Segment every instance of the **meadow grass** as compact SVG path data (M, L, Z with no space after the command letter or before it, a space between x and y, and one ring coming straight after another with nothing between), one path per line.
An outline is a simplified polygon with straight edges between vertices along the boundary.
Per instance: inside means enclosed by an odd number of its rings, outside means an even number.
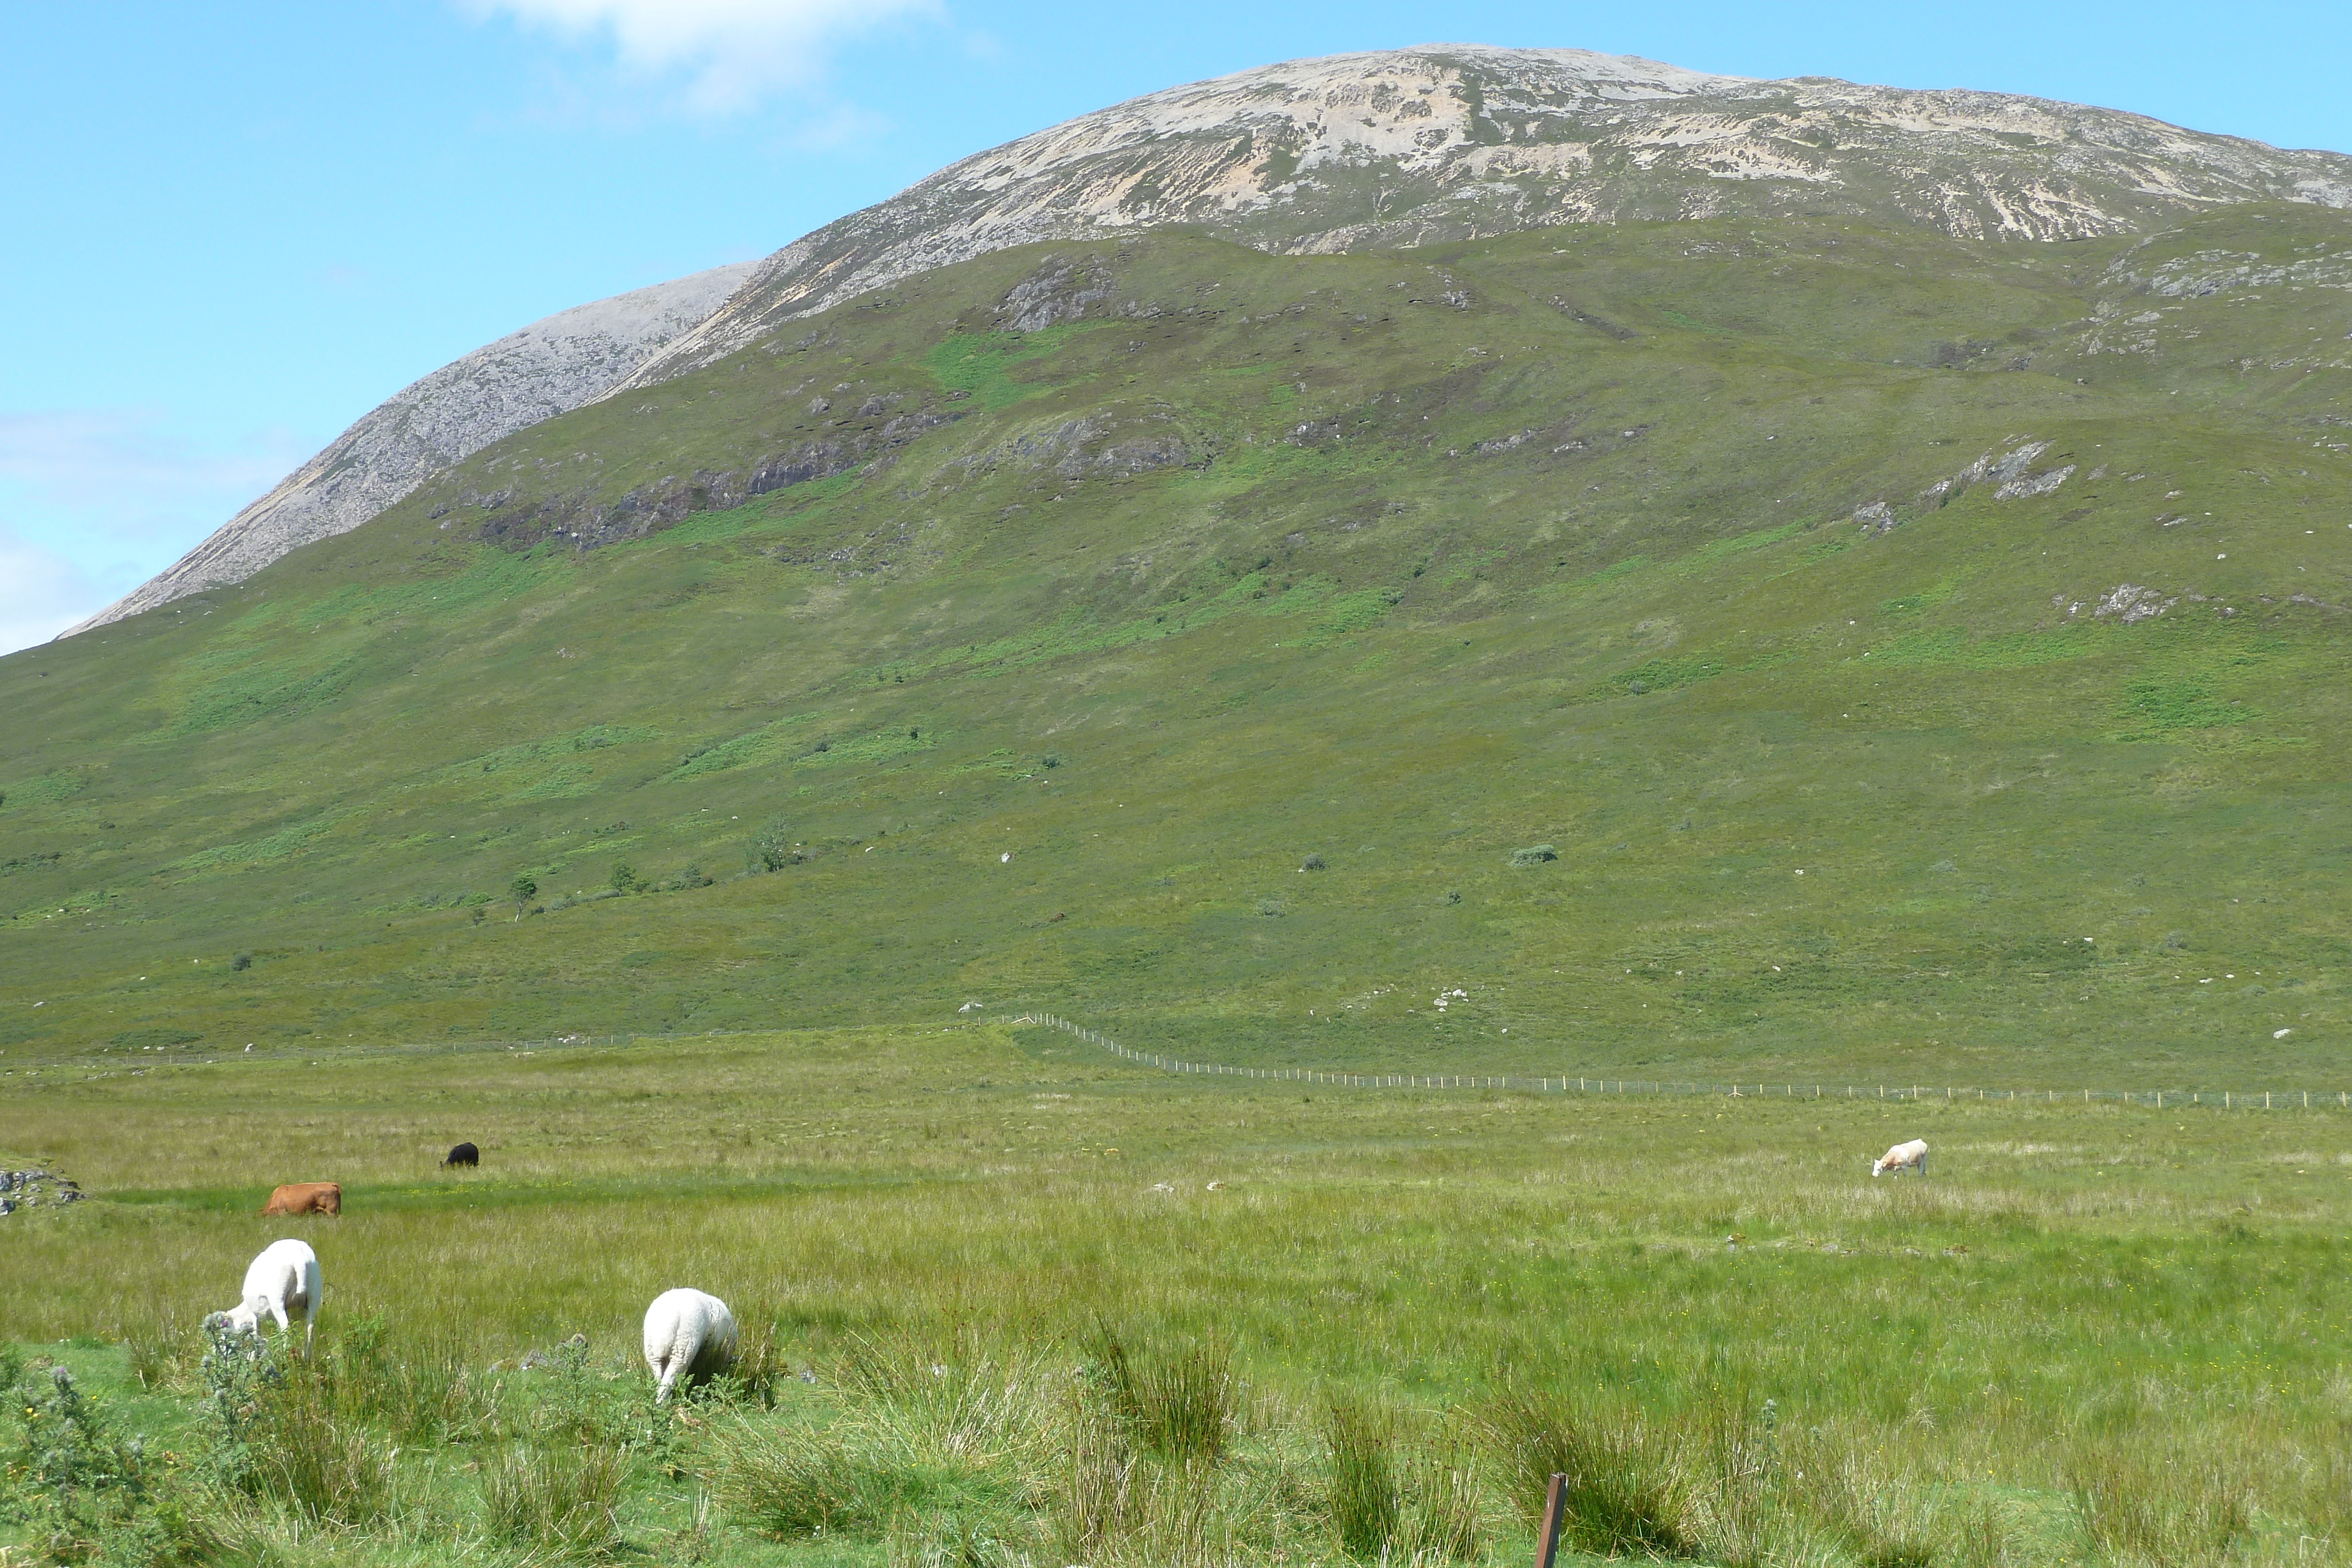
M282 1058L47 1082L0 1106L0 1148L73 1173L94 1198L10 1217L0 1235L0 1307L26 1356L67 1366L163 1460L159 1489L203 1501L206 1552L289 1562L521 1562L603 1554L730 1563L1196 1563L1524 1561L1545 1476L1571 1475L1576 1548L1727 1563L2284 1563L2352 1559L2340 1236L2352 1198L2352 1116L2049 1104L1845 1103L1333 1090L1176 1078L1071 1051L1050 1030L973 1027L793 1033L636 1046ZM257 1394L249 1467L217 1484L196 1321L227 1302L247 1257L288 1231L319 1247L329 1291L318 1356ZM687 1282L730 1301L758 1364L670 1415L655 1411L634 1342L645 1302ZM341 1218L264 1222L254 1212L277 1179L342 1179ZM1870 1156L1914 1133L1936 1147L1935 1178L1870 1179ZM483 1145L479 1172L444 1172L432 1162L461 1135Z

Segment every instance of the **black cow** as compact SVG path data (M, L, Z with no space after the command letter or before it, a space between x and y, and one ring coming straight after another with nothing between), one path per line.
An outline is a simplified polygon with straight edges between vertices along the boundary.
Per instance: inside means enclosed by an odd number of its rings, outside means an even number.
M473 1142L462 1142L452 1148L444 1161L445 1166L461 1166L478 1167L480 1160L480 1151Z

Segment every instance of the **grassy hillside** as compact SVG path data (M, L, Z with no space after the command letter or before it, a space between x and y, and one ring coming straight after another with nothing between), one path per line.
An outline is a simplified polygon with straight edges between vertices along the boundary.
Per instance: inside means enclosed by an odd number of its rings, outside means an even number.
M2352 214L2249 206L2145 239L1991 247L1834 221L1558 229L1401 256L1280 259L1185 235L997 254L851 302L692 376L548 422L485 452L358 532L303 549L247 584L0 662L0 1071L104 1052L908 1019L1027 999L1194 1056L1349 1065L1915 1074L1965 1082L2335 1084L2346 1017L2347 633L2352 537Z

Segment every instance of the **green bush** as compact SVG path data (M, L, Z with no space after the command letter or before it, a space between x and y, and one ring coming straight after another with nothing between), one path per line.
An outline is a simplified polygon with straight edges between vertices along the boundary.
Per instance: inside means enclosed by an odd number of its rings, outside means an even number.
M1509 858L1509 864L1516 868L1529 867L1558 860L1559 856L1555 847L1547 843L1517 849L1512 852Z
M756 869L770 872L777 871L799 859L791 838L789 826L782 819L776 819L764 825L753 837L751 850Z

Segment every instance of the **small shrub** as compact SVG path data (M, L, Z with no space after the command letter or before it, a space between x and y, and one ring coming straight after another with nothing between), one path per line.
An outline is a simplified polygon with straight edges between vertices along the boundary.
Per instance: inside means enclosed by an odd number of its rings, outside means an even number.
M160 1318L150 1317L124 1326L120 1334L133 1380L147 1392L159 1392L184 1369L184 1341Z
M1559 860L1555 846L1546 843L1514 850L1509 858L1509 864L1516 868L1527 868Z
M1063 758L1056 753L1047 753L1041 757L1040 761L1042 767L1046 769L1057 768L1061 765Z
M625 861L614 862L610 874L609 883L614 893L626 894L641 885L640 880L635 869Z
M239 952L233 957L230 966L233 971L245 971L251 967L253 961L253 955L248 952Z
M516 909L518 920L537 896L539 890L535 879L526 873L516 876L509 885L509 895Z
M616 1509L626 1479L628 1459L619 1450L601 1446L516 1444L483 1461L481 1475L487 1534L503 1544L545 1548L559 1554L589 1555L610 1552L621 1541Z
M753 837L751 850L756 869L772 873L797 860L788 824L780 819L768 822Z
M380 1316L350 1322L343 1336L323 1360L325 1371L333 1383L337 1405L356 1416L384 1427L397 1443L410 1445L463 1440L478 1435L491 1423L494 1414L488 1392L477 1381L467 1345L446 1332L396 1344L386 1342Z
M1459 905L1463 901L1463 894L1457 890L1449 890L1444 896L1444 903L1450 905Z
M1325 858L1318 852L1309 852L1303 860L1299 869L1304 872L1320 872L1327 868Z

